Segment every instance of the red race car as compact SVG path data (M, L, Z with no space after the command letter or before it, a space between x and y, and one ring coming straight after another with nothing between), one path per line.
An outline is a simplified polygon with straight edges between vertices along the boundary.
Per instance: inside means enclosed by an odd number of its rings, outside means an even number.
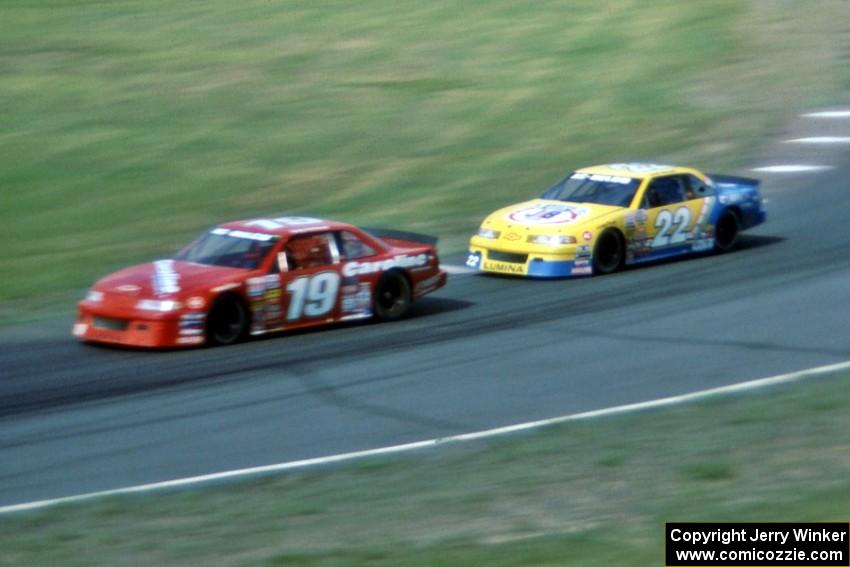
M211 229L172 258L123 269L98 281L78 305L78 315L72 334L86 341L145 347L174 347L207 344L230 344L251 335L373 317L383 321L401 319L408 311L412 301L445 285L447 276L440 268L434 239L408 233L367 232L347 224L304 217L281 217L232 222Z

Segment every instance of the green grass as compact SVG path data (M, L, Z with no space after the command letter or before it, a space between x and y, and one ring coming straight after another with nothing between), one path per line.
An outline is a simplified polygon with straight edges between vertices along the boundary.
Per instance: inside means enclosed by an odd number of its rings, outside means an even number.
M597 162L649 159L728 169L745 162L762 138L800 107L830 102L850 89L846 1L823 0L816 10L797 2L719 0L710 2L624 0L603 5L591 0L517 2L513 0L361 2L109 0L4 0L0 5L0 231L5 251L0 257L0 321L16 321L41 312L66 310L92 280L118 267L173 252L207 226L228 219L284 212L307 212L351 221L431 232L442 236L444 251L459 250L480 219L493 208L539 192L570 168Z
M845 521L850 504L850 412L850 375L846 372L800 383L636 414L574 422L511 437L447 446L402 457L385 457L218 486L150 495L119 496L0 517L0 565L118 566L122 565L295 566L498 566L539 565L596 567L663 565L663 526L665 521Z

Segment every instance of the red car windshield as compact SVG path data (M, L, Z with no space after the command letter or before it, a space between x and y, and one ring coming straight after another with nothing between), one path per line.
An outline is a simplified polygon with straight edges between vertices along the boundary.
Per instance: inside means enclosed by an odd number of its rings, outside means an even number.
M239 268L251 270L257 269L263 260L269 253L279 238L273 235L221 228L216 228L200 237L176 255L174 259L189 262L208 265Z

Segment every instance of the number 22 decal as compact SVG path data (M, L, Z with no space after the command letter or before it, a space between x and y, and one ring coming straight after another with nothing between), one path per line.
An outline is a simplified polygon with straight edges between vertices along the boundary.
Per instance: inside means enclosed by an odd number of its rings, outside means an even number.
M307 276L294 279L286 286L290 296L290 300L287 315L287 321L299 320L303 317L314 318L323 316L330 312L335 305L340 283L340 275L335 272L324 272L311 276Z
M668 210L663 210L658 213L655 220L655 226L658 231L652 242L652 247L660 247L685 242L689 236L686 230L690 224L691 216L690 208L684 207L680 207L673 214Z

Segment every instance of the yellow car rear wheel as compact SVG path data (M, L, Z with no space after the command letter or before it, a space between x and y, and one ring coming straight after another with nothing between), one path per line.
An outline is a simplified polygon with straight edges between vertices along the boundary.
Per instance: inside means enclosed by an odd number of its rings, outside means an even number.
M740 229L740 222L738 216L734 210L726 210L719 218L716 226L715 243L715 250L720 253L724 253L732 250L737 242Z

